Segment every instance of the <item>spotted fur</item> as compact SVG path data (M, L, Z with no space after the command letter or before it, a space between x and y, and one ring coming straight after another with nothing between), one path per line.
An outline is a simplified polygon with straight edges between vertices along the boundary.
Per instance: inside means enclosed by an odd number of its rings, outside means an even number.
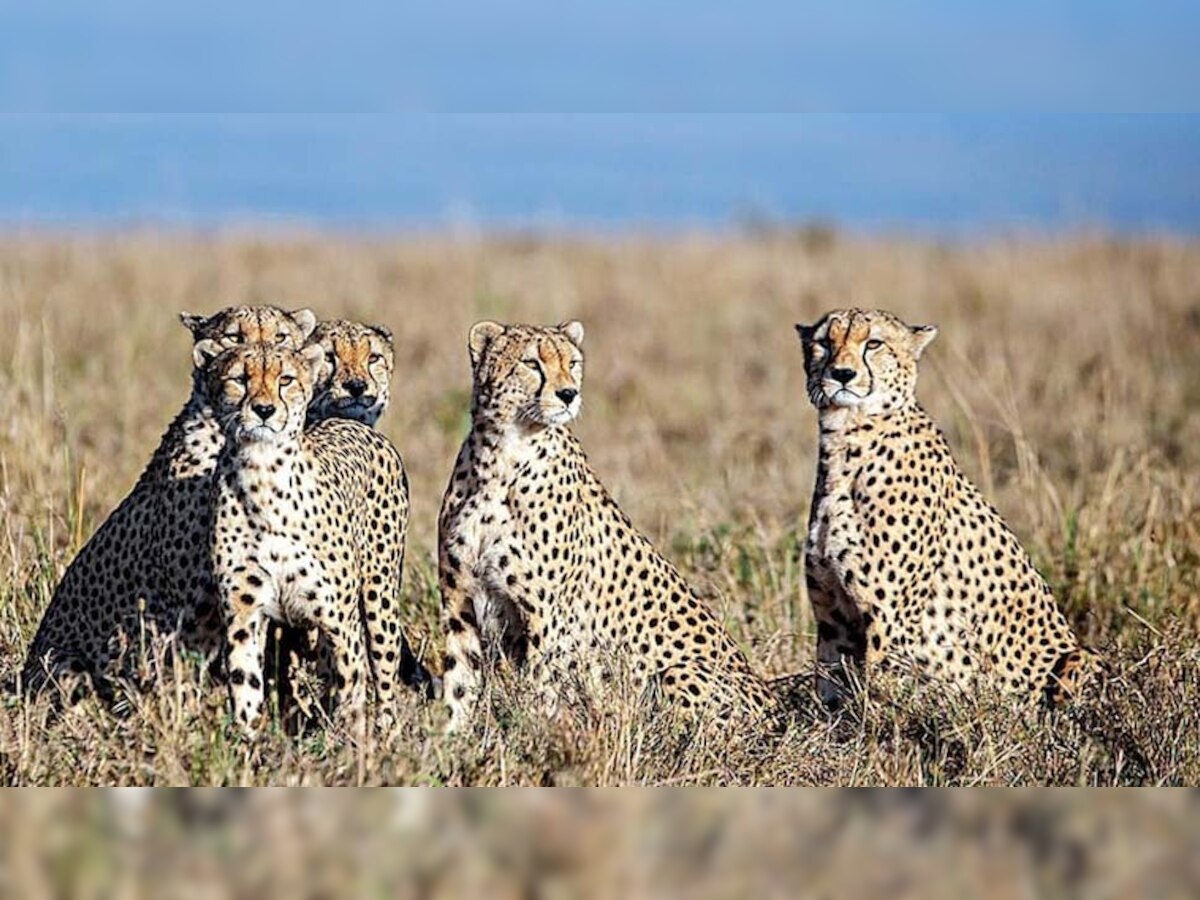
M832 707L844 700L847 676L862 669L907 668L964 687L984 676L1005 689L1032 697L1074 691L1093 660L1080 646L1049 587L1002 518L958 467L940 430L915 400L918 359L937 331L933 326L909 326L888 312L850 309L830 312L813 326L797 326L804 349L809 399L818 409L820 429L819 459L805 552L807 588L818 625L819 693Z
M470 719L486 661L500 655L527 667L544 688L599 657L620 660L642 684L652 685L670 705L695 712L704 707L719 715L772 712L776 701L715 615L697 597L678 572L631 523L600 482L568 425L580 411L583 370L583 327L576 321L554 328L482 322L472 328L469 343L474 378L472 428L461 449L443 502L439 523L439 569L446 648L444 684L454 730Z

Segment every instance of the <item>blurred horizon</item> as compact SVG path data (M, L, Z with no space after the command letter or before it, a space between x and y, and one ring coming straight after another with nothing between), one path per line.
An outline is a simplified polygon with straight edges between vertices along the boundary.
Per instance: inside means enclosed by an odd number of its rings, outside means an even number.
M0 118L0 229L57 229L258 227L406 231L673 231L787 227L817 222L857 232L911 231L945 237L999 232L1100 230L1118 233L1200 233L1200 117L1187 115L555 115L15 116Z

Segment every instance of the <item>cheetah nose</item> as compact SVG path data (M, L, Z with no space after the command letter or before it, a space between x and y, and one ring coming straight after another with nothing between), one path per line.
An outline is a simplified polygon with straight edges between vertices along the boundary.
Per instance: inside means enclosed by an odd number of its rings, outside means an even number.
M253 404L252 409L264 423L273 415L276 410L276 406L271 404Z
M344 383L344 387L351 396L355 398L361 398L366 390L366 382L360 379L354 379Z
M578 395L578 390L571 388L564 388L556 391L556 395L565 405L570 405Z
M832 368L829 373L832 378L843 385L847 384L854 379L856 373L853 369L847 368Z

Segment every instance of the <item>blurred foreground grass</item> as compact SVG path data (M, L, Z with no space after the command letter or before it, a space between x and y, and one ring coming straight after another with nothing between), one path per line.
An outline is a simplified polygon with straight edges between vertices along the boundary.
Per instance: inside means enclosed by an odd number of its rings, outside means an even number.
M1200 810L1193 792L954 792L608 791L595 793L378 791L301 792L165 791L127 790L96 792L26 792L0 803L1 877L5 895L33 898L148 897L377 897L424 898L749 897L974 898L1002 900L1032 897L1186 898L1200 890L1200 868L1193 848Z

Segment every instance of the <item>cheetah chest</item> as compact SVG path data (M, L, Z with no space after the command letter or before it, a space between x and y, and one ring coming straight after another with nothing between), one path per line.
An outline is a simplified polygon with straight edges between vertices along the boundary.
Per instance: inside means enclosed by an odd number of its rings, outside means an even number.
M313 550L318 545L305 534L305 524L321 520L315 501L297 503L291 498L319 496L319 491L289 490L290 472L285 466L257 465L243 469L237 475L231 515L224 519L217 541L227 572L242 567L257 574L269 589L263 593L264 612L272 618L297 623L311 621L315 606L329 599L335 581L325 559Z
M257 565L273 589L268 595L264 610L270 617L290 623L305 623L314 619L314 608L330 593L331 581L323 561L314 554L307 544L291 536L264 529L247 543L247 551L257 560Z
M512 527L512 519L507 500L507 492L504 484L494 484L486 487L467 500L452 529L463 563L476 579L491 590L502 590L506 581L505 569L511 564L511 556L515 538Z
M830 588L838 586L841 561L853 547L856 529L851 527L858 515L853 502L853 480L848 474L823 469L819 474L805 547L807 573L821 583Z
M477 490L465 499L450 524L448 535L461 569L470 576L470 592L480 629L489 640L501 639L512 627L517 608L516 592L520 589L519 561L526 557L519 537L515 532L512 512L508 499L508 476L481 482Z

